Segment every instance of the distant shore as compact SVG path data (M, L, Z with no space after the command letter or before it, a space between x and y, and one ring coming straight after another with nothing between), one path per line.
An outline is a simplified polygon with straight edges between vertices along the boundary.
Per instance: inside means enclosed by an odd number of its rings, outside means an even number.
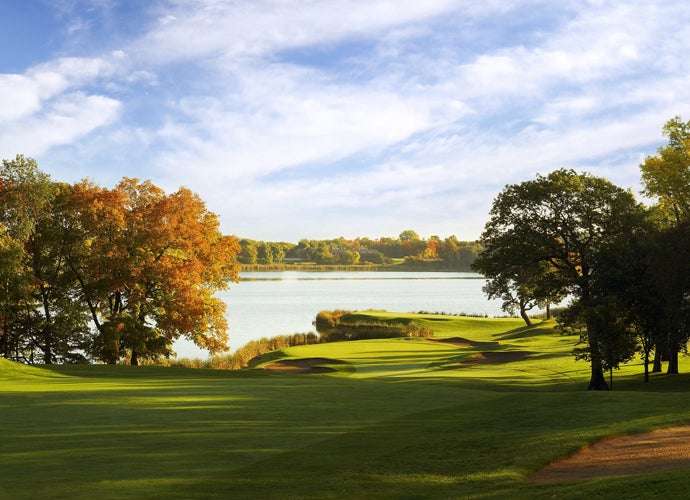
M451 269L442 266L442 263L435 261L424 263L409 264L405 263L387 264L342 265L322 265L310 263L296 263L264 264L241 264L241 271L248 272L273 272L292 271L315 272L328 272L332 271L359 272L363 271L368 272L428 272L432 271L443 272L473 272L468 269Z

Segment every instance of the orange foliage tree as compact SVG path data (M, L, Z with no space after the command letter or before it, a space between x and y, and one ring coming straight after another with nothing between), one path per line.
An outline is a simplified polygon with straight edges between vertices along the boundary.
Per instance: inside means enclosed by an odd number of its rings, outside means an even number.
M170 355L172 343L183 336L213 354L227 350L227 326L224 302L214 295L238 279L239 266L236 259L240 246L235 238L221 234L217 217L196 194L185 188L169 195L149 181L125 178L115 189L105 189L86 182L74 186L73 197L78 230L83 234L82 246L71 255L70 263L76 275L98 333L92 353L104 362L114 363L129 355L132 364L138 364L139 359Z

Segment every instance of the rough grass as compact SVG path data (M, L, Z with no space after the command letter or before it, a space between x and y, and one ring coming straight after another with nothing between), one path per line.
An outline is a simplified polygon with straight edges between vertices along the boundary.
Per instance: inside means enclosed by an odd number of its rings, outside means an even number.
M237 372L156 367L96 366L23 367L0 359L0 413L4 427L0 447L0 498L622 498L686 498L688 482L686 471L560 484L532 484L525 480L530 473L553 460L603 437L689 423L690 419L689 377L656 375L650 384L642 383L642 367L635 362L616 375L614 392L586 392L588 364L574 361L569 354L575 339L555 334L547 322L526 330L516 320L398 315L433 327L439 340L459 337L498 345L463 348L448 343L411 339L364 341L294 347L272 354L271 359L325 358L342 360L332 375L281 375L258 369ZM499 364L461 365L468 356L489 351L529 351L525 360ZM368 312L371 317L389 317L397 313ZM684 357L680 371L690 369Z

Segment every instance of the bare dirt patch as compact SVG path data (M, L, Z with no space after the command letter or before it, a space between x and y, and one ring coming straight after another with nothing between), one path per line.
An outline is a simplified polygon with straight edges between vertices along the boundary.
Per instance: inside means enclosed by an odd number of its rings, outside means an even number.
M583 448L569 457L554 462L530 476L528 481L546 483L581 481L602 477L625 476L677 470L690 468L690 426L681 426L641 434L620 436L606 439Z
M286 360L270 363L264 366L265 370L282 373L303 374L330 373L336 371L332 368L320 365L330 365L343 363L341 360L325 358L302 358L300 359L294 359Z
M494 352L485 352L473 354L469 360L460 363L461 366L469 366L485 364L501 364L525 360L524 359L531 353L528 351L498 351Z
M458 347L471 348L481 348L490 347L498 345L498 342L485 342L473 341L465 338L457 337L442 339L426 339L432 342L450 344Z

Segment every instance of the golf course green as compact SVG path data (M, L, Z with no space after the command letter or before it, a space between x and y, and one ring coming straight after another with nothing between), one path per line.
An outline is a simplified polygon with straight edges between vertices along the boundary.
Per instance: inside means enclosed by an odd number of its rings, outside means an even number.
M517 498L685 498L689 482L687 469L608 477L547 483L532 481L531 475L551 462L605 438L690 424L690 375L654 374L648 384L643 383L641 362L635 361L614 372L613 392L587 391L589 363L574 360L571 352L578 339L555 331L553 321L542 321L529 328L520 320L366 311L361 316L385 321L412 320L435 331L432 339L409 338L330 343L294 347L264 355L251 369L232 371L145 366L72 365L24 366L0 358L0 498L277 498L468 498L472 499ZM680 372L688 371L690 364L683 357Z

